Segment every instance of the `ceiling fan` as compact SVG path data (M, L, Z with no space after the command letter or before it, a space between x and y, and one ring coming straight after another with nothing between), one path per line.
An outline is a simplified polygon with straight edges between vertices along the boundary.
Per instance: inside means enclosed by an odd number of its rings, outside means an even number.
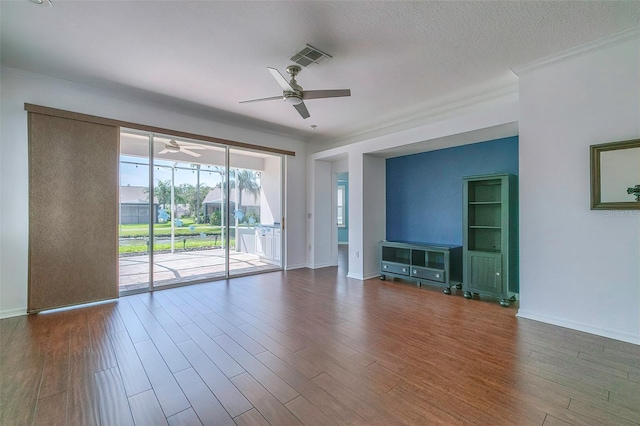
M192 151L195 150L203 150L207 148L198 145L186 144L178 144L175 139L171 139L169 142L165 143L165 148L157 154L176 153L180 152L194 157L199 157L202 155Z
M298 65L291 65L286 68L287 73L292 77L289 83L276 68L267 67L274 78L283 90L283 94L279 96L243 101L239 103L259 102L279 99L283 99L287 103L293 105L303 119L311 117L304 103L304 100L324 98L341 97L347 97L351 95L350 89L326 90L316 90L304 91L295 79L296 75L302 70Z

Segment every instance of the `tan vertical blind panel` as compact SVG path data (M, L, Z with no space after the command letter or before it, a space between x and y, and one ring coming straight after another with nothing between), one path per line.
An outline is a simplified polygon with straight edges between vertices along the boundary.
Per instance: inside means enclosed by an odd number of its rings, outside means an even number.
M114 298L118 296L117 242L118 204L117 195L118 179L119 129L113 126L85 122L29 112L29 265L28 312L35 312L46 309Z

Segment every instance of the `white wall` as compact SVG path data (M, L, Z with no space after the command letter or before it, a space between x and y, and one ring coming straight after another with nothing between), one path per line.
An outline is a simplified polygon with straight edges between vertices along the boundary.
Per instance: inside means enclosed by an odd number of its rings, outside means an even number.
M332 231L334 227L332 203L334 197L333 184L332 163L325 161L315 161L313 169L315 177L314 182L314 196L313 223L315 240L315 244L312 248L312 268L318 268L332 265Z
M367 207L363 211L363 230L362 234L363 242L363 274L365 279L380 276L380 267L381 255L378 243L386 238L386 162L384 158L378 157L371 155L363 155L363 205Z
M306 195L306 160L301 147L300 156L296 153L296 157L285 156L285 194L286 218L284 234L286 239L283 241L285 254L284 265L286 270L305 267L307 263L306 255L307 251L306 237L307 231L307 223L305 207Z
M2 94L0 108L1 131L0 150L0 236L0 317L26 313L27 291L28 196L27 178L27 114L24 110L24 102L133 122L294 151L297 156L287 158L287 226L286 257L287 267L305 265L305 220L304 213L306 161L306 147L302 142L283 136L232 126L161 104L144 101L134 97L118 95L110 92L43 76L2 69L0 80Z
M590 188L589 145L640 138L640 38L635 37L563 58L520 72L520 293L521 298L519 316L551 323L640 344L640 211L590 211Z
M364 204L363 189L364 160L362 152L358 150L353 150L348 153L349 183L350 187L348 199L349 206L348 221L349 225L348 234L349 243L348 260L348 272L347 277L361 280L365 279L364 274L363 251L364 244L363 235L364 224L363 219L363 212L366 207ZM370 253L368 249L365 253Z
M349 171L348 166L348 159L345 155L345 158L343 158L336 160L332 162L332 172L335 174L346 173Z

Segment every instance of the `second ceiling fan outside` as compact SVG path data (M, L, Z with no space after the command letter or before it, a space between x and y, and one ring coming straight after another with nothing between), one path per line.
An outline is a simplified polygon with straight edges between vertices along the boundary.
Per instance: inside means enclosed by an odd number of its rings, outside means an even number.
M203 146L196 145L194 144L178 143L175 139L171 139L169 142L165 143L165 148L157 154L178 153L183 153L189 155L193 157L199 157L202 155L192 151L195 150L202 150L207 149Z
M281 73L276 68L266 67L283 90L283 94L279 96L243 101L239 103L246 103L266 101L281 99L290 104L296 109L303 119L310 117L310 115L303 100L339 97L347 97L351 95L350 89L318 90L312 90L304 91L295 79L296 75L302 70L298 65L291 65L286 68L287 73L291 76L291 80L287 81Z

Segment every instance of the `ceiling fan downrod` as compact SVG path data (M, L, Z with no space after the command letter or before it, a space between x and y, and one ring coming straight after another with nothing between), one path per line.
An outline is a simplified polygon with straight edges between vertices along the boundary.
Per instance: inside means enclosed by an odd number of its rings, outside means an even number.
M301 70L300 66L295 65L291 65L286 68L286 71L291 77L289 84L295 91L283 91L283 100L287 103L293 105L298 105L303 102L302 95L303 89L297 82L295 78Z

